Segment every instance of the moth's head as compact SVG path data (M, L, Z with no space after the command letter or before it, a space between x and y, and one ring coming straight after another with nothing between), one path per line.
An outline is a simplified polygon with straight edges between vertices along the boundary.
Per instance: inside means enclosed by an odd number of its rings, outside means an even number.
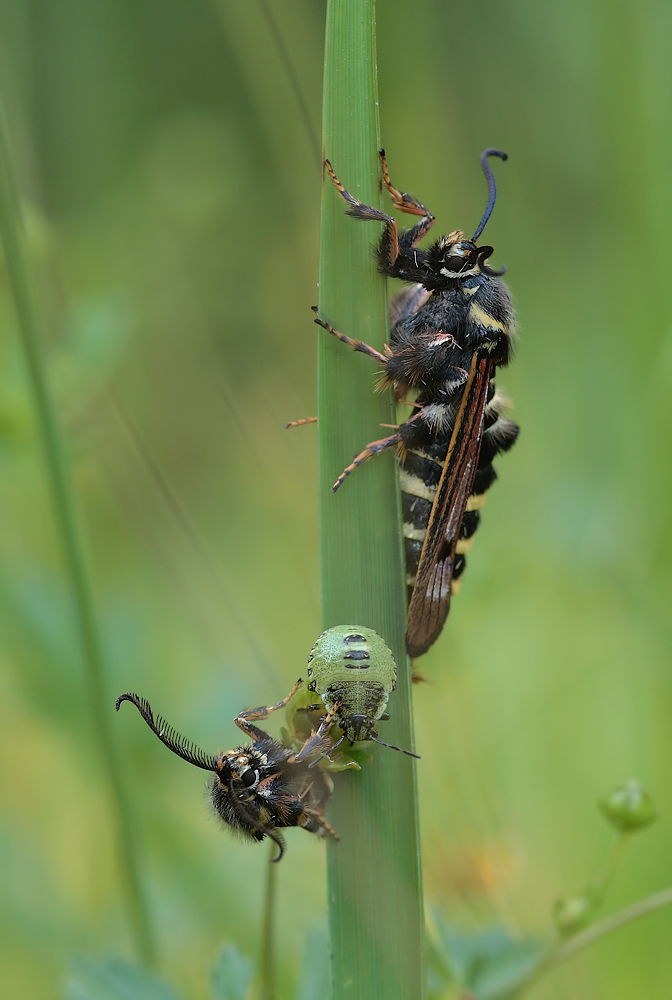
M276 844L280 852L272 860L276 862L282 858L284 851L284 842L275 827L287 825L278 811L276 799L281 789L260 788L260 782L269 777L269 762L266 756L253 745L246 745L220 754L217 759L211 791L212 803L219 816L230 828L248 838L261 842L268 835Z
M454 280L464 279L479 273L479 251L474 242L463 238L462 231L457 231L439 239L437 246L437 266L440 274L449 279Z
M216 774L221 786L228 789L232 787L236 791L245 790L254 791L259 783L263 766L263 762L258 753L250 748L245 748L225 752L220 755L217 762Z
M489 246L477 246L476 242L488 221L494 207L496 195L495 181L487 159L494 155L506 161L507 154L499 150L488 148L481 154L480 162L488 184L488 202L483 216L471 239L464 239L464 233L459 230L440 238L429 253L429 261L434 288L450 287L455 281L460 282L481 274L491 277L503 274L506 268L496 271L489 268L486 262L493 252L493 248Z
M503 274L505 270L495 271L489 268L485 262L494 253L491 246L477 246L473 240L465 239L462 231L456 231L439 239L430 251L429 258L432 275L437 287L443 288L453 286L455 282L463 282L480 275L495 276Z

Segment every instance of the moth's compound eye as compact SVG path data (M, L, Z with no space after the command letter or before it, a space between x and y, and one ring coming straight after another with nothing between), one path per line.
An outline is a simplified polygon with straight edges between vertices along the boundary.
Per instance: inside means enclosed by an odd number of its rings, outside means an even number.
M464 257L455 255L453 255L446 258L444 263L447 270L453 272L458 272L462 270L467 262Z
M259 779L258 771L256 771L250 768L251 769L246 770L241 777L242 784L246 787L252 787L256 785Z

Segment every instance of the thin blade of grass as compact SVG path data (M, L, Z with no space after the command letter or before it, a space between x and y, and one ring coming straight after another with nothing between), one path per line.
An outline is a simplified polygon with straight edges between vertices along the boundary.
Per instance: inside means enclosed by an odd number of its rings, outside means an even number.
M404 643L406 601L396 470L392 450L358 468L334 496L330 488L341 471L370 440L385 436L378 425L395 421L391 396L374 394L376 364L320 330L318 376L321 579L324 628L338 624L361 624L377 629L394 651L399 673L396 693L390 699L391 722L383 723L381 738L412 750L410 679ZM333 1000L400 996L408 1000L422 996L422 908L415 766L410 757L376 746L373 763L358 773L337 774L330 818L342 841L328 846L328 868ZM379 142L375 41L375 6L372 0L330 0L327 13L324 97L324 151L345 186L364 203L380 205L378 150ZM370 252L378 234L377 226L345 217L345 206L327 178L323 191L320 258L320 315L340 330L381 350L387 331L386 287Z

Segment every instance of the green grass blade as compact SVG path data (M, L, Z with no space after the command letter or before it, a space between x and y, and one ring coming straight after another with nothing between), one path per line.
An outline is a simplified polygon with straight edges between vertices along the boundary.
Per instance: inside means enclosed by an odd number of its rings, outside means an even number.
M337 476L369 440L390 434L378 424L395 422L391 396L373 394L377 366L369 359L353 352L325 332L320 332L318 371L319 408L321 577L324 627L351 623L375 627L393 649L399 669L398 687L390 702L391 722L383 724L382 739L412 748L410 680L404 644L406 606L396 470L392 452L379 456L352 475L335 496L330 489ZM374 763L360 772L338 775L330 818L342 841L328 847L328 867L333 999L403 997L408 1000L422 996L422 910L415 773L410 757L376 746ZM356 197L369 204L380 204L378 150L379 144L375 43L375 7L372 0L330 0L327 13L324 102L324 148L341 180ZM323 190L320 259L320 314L334 326L381 349L387 330L386 286L371 257L371 246L378 234L377 226L346 218L343 204L328 179Z
M141 887L128 807L124 793L111 728L113 702L105 691L102 647L96 619L80 531L54 404L51 397L41 350L39 325L23 248L23 237L17 190L12 169L8 136L3 110L0 106L0 230L10 285L15 302L21 343L27 366L37 425L41 437L56 522L63 549L89 688L91 717L111 793L112 804L116 816L126 895L139 956L146 961L153 957L152 937Z

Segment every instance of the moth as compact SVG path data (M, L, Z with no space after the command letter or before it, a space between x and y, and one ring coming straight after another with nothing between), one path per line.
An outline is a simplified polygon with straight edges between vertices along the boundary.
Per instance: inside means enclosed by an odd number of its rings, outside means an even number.
M277 844L279 854L271 860L280 862L285 849L280 829L298 826L318 835L328 835L338 841L338 836L324 818L325 807L333 788L330 777L320 768L311 769L308 758L311 752L327 751L332 744L328 734L334 715L325 717L324 723L310 739L311 747L298 752L287 747L253 724L287 705L304 681L299 680L288 695L275 705L244 710L233 721L253 742L216 754L208 754L181 736L160 715L155 715L147 701L132 693L124 693L116 700L116 710L125 700L134 704L151 730L175 754L195 766L214 773L210 789L212 806L226 825L245 839L261 842L266 835Z
M369 443L339 477L332 489L336 491L351 472L373 455L393 447L399 460L409 601L406 641L409 656L420 657L435 642L445 623L452 595L457 593L485 497L496 476L492 459L512 446L520 432L518 426L504 415L505 400L495 387L496 369L509 363L515 322L509 293L500 278L506 269L494 270L487 265L494 248L476 244L494 208L497 187L487 158L494 156L507 160L507 154L497 149L486 149L479 158L489 191L486 211L470 240L457 229L423 250L418 245L436 221L427 207L412 196L395 188L390 181L384 150L380 151L383 182L397 210L421 217L410 229L399 232L394 218L357 200L342 185L328 160L324 160L327 173L354 219L384 222L376 253L380 273L412 284L393 297L390 307L390 342L383 353L339 331L318 314L315 322L354 350L367 354L383 366L379 387L393 386L397 401L410 401L414 412L389 436Z

